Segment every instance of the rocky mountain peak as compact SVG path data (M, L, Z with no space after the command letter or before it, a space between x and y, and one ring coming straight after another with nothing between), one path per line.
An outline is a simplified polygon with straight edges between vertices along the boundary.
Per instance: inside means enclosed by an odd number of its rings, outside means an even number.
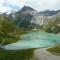
M25 10L33 11L37 11L29 6L25 6L20 10L23 11L27 11Z

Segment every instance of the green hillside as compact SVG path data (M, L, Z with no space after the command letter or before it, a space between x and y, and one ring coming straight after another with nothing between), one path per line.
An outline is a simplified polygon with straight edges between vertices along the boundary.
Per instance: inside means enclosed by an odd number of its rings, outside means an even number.
M42 30L50 33L60 33L60 18L57 16L52 19L46 24L42 26ZM60 16L60 15L59 14L59 16Z
M3 44L8 44L16 41L19 40L20 35L25 33L23 29L21 27L21 29L10 22L5 18L4 17L0 17L0 44L5 45Z
M52 48L47 49L48 51L52 53L60 56L60 45L57 46Z

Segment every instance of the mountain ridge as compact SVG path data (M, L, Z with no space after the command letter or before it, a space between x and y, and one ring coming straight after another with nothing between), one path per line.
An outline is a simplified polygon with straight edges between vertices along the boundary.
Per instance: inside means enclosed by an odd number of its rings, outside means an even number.
M5 17L9 20L9 21L17 26L27 30L29 29L29 30L34 28L37 27L38 28L45 25L49 23L50 24L49 22L51 21L55 21L55 19L59 18L58 21L60 18L59 19L60 14L60 10L54 11L47 10L42 12L38 12L34 9L29 6L24 6L23 8L16 12L14 11L12 11L12 13L6 15L6 13L4 14L1 15ZM8 13L8 12L7 11L7 13Z

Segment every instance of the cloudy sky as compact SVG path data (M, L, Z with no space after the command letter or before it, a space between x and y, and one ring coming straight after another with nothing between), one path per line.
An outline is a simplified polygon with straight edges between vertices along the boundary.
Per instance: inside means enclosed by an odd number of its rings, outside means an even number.
M0 0L0 12L4 12L13 10L17 10L21 9L24 5L29 6L30 6L38 11L43 11L48 9L52 10L56 10L60 9L60 0Z

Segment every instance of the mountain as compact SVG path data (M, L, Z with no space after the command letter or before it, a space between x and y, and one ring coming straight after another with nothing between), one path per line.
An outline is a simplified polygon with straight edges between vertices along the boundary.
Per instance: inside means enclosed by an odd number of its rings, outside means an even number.
M35 26L38 30L38 28L42 29L41 28L44 30L43 26L44 26L48 25L46 26L50 25L54 20L56 23L55 19L56 21L56 18L58 21L60 25L60 19L59 16L60 18L60 10L55 11L45 10L47 11L38 12L34 9L29 6L24 6L23 8L18 11L15 11L13 10L9 12L4 12L6 13L0 14L0 16L6 17L5 18L11 23L12 23L18 27L21 28L28 30L29 28L29 30L35 28ZM58 18L59 18L58 20L57 18ZM51 22L51 23L50 24L50 22ZM48 28L49 28L49 27L48 26Z
M54 11L48 10L46 10L38 13L41 15L46 16L52 16L58 14L60 11L60 10Z
M15 18L15 15L16 11L12 10L13 11L9 11L2 14L2 16L6 17L6 19L7 17L9 21L13 22Z
M47 24L47 23L53 19L54 21L56 17L56 16L60 16L59 13L60 15L60 10L54 11L47 10L45 11L37 13L34 17L33 15L33 17L31 21L31 22L40 26Z
M18 11L17 12L13 10L8 12L6 12L0 15L1 16L5 17L6 19L19 27L21 27L25 29L30 29L34 27L35 25L36 24L32 24L31 21L34 15L35 16L37 13L38 12L34 9L28 6L24 6L23 8Z
M16 12L17 11L11 10L13 11L3 13L2 15L8 19L9 21L13 23L19 27L21 27L25 29L35 28L33 27L37 26L41 26L48 23L49 19L50 21L52 17L60 12L60 10L55 11L45 10L47 11L38 12L34 9L29 6L24 6L23 8Z
M31 28L31 19L32 19L35 14L36 16L37 11L34 9L28 6L24 6L22 9L17 12L16 11L15 20L16 18L15 24L20 27L27 28Z

